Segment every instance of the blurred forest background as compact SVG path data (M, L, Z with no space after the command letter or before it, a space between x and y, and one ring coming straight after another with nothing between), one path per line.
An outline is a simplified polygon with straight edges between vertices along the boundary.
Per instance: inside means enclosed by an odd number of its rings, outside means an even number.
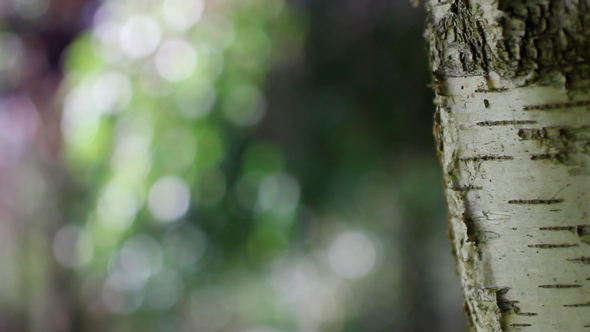
M432 136L433 94L426 86L430 79L423 38L424 7L414 8L407 0L4 0L0 4L0 332L139 331L152 332L317 332L426 331L457 332L466 331L460 291L447 237L440 171Z

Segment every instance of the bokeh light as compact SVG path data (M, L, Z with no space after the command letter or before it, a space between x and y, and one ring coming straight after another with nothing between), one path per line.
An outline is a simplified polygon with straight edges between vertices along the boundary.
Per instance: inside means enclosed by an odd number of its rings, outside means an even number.
M291 175L284 173L274 174L265 177L260 184L258 192L258 208L263 211L271 211L282 215L293 213L299 204L300 196L300 187L298 181Z
M89 263L93 256L94 248L92 240L85 230L73 225L64 225L56 234L53 243L53 248L54 254L58 262L62 265L69 268L79 268Z
M138 16L129 18L121 27L119 39L120 44L124 52L129 56L133 58L141 58L153 53L160 43L162 36L161 28L155 20L149 17L144 17Z
M243 85L235 88L231 91L224 103L223 111L228 120L234 124L240 126L250 126L259 123L262 119L266 110L266 104L263 95L256 87L249 85Z
M46 12L50 4L50 0L12 0L13 9L22 17L26 19L32 19L40 17L44 13Z
M140 292L117 290L112 288L107 284L104 288L102 294L102 302L107 309L111 312L115 314L124 315L131 314L141 306L143 299L143 294Z
M192 226L183 226L182 228L168 232L164 237L163 242L166 257L172 261L177 267L184 269L193 269L196 265L203 257L208 249L207 240L204 234L196 228Z
M181 87L176 91L175 98L180 114L189 119L197 119L206 116L211 112L216 100L216 92L211 82L202 79L192 83L190 86Z
M163 3L163 7L162 12L165 22L172 28L180 30L185 30L189 28L199 21L203 13L204 7L204 1L202 0L189 1L183 0L165 0Z
M97 209L98 215L102 223L108 227L111 228L123 230L129 227L135 219L136 214L139 208L138 200L133 190L124 184L113 181L106 185L104 189L101 192L97 204Z
M156 181L152 186L149 192L148 203L149 210L156 219L163 222L172 222L182 217L188 211L191 196L190 191L185 181L178 177L172 176L164 176Z
M221 285L213 284L204 286L194 291L191 295L189 304L187 308L187 318L190 324L194 329L208 331L218 331L228 324L235 312L235 299L228 285Z
M169 309L178 302L184 292L183 282L181 277L174 269L166 268L153 275L149 280L146 286L145 297L145 306L149 309L161 311Z
M346 232L338 236L331 244L329 252L329 258L331 267L340 277L348 279L355 279L363 277L370 273L376 261L376 251L375 247L369 238L364 234L357 232Z
M193 47L184 41L176 40L164 42L158 51L155 59L157 71L165 79L171 82L176 82L184 80L190 77L193 73L197 65L197 54Z

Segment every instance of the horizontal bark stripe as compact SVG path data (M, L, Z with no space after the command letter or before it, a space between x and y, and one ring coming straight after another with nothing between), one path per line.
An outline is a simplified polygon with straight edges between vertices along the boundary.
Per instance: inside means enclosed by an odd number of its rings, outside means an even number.
M552 285L540 285L537 287L544 288L559 289L574 288L578 288L582 287L582 285L570 284L572 285L562 284L556 284Z
M535 244L533 245L528 245L528 247L534 248L547 249L566 248L577 247L580 245L576 244Z
M517 200L510 200L509 199L508 204L525 204L536 205L534 204L546 205L562 203L565 200L561 199L531 199L527 200L523 199L519 199Z
M485 126L499 126L514 125L535 124L538 122L535 120L497 120L495 121L485 121L477 122L476 125L484 127Z
M563 305L565 307L590 307L590 302L586 302L588 303L573 304Z
M590 106L590 99L585 101L570 102L564 103L545 104L541 105L529 105L523 106L523 110L551 110L560 109L571 108L575 107Z
M461 161L485 161L504 160L513 160L514 158L513 156L499 155L476 155L478 156L464 157L460 158Z

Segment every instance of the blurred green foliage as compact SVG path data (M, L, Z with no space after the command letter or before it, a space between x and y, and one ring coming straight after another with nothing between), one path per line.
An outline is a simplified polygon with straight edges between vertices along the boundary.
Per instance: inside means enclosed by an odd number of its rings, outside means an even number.
M256 0L104 0L94 15L90 29L71 42L64 60L65 78L61 88L63 155L70 179L62 188L65 221L52 240L55 260L69 270L65 294L74 309L74 331L235 331L250 332L325 331L460 331L458 284L445 238L445 214L441 195L439 170L430 133L432 95L425 86L429 78L421 37L422 15L406 1Z
M273 141L251 138L268 109L263 87L268 70L301 51L304 33L282 0L209 2L176 0L156 1L113 1L105 1L95 14L93 27L70 46L65 67L67 72L62 129L65 142L65 155L71 175L79 188L69 196L69 222L58 233L55 244L64 256L61 260L64 265L77 268L79 281L72 288L81 290L84 330L104 329L104 314L119 316L108 328L126 330L180 331L184 329L204 331L232 330L265 325L279 327L297 326L298 315L277 305L278 297L273 294L268 272L279 256L285 256L291 246L292 228L301 208L300 184L287 170L283 148ZM184 327L168 327L176 322ZM68 256L68 247L75 253Z

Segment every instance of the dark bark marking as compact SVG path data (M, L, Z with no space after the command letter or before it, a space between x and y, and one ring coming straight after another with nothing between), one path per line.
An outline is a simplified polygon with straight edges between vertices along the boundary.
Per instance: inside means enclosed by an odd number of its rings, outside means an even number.
M500 294L500 290L496 293L497 303L499 308L502 313L504 313L512 311L520 311L520 308L515 304L519 302L520 301L509 301L504 298L504 294Z
M576 227L576 232L581 241L586 244L590 244L590 225L581 225Z
M479 88L474 91L477 93L499 93L504 92L510 90L507 88L495 88L483 89Z
M507 319L510 314L514 313L516 314L521 313L521 308L516 304L520 301L511 300L507 300L505 296L510 289L507 287L496 290L496 302L498 307L500 311L500 324L503 332L507 327Z
M553 127L546 127L538 129L519 129L518 135L521 139L526 140L535 140L554 139L559 137L559 128Z
M590 244L590 225L579 225L575 226L564 226L544 227L540 227L540 230L561 231L571 231L580 238L580 239L583 243Z
M531 317L539 315L537 313L529 312L523 312L517 304L520 301L510 301L505 299L505 295L510 288L503 288L496 292L497 303L500 310L501 317L500 322L504 330L506 330L506 320L508 316L512 313L519 316ZM516 326L511 324L510 326Z
M551 161L555 163L564 163L567 159L567 155L562 153L556 153L552 154L549 153L545 154L537 154L531 155L530 159L533 160L547 160Z
M444 150L443 136L443 128L441 123L440 110L441 107L437 107L434 115L434 119L433 132L435 138L437 150L437 156L440 162L442 163L443 154Z
M586 302L588 303L575 304L563 305L565 307L590 307L590 302Z
M582 263L586 265L590 265L590 257L586 257L582 256L580 258L568 259L566 260L569 261L574 262L578 262ZM590 280L590 277L589 279L586 280Z
M590 101L576 101L578 102L556 103L551 104L533 105L527 105L523 106L523 110L527 111L534 110L539 110L546 111L560 109L565 109L569 108L586 106L590 106Z
M491 121L487 120L487 121L478 122L477 125L480 126L496 126L513 125L534 124L538 122L534 120L505 120Z
M572 231L576 229L578 227L574 226L553 226L551 227L541 227L538 229L543 230L547 230L556 231L567 230Z
M523 128L518 131L518 136L523 140L535 140L539 141L539 145L548 151L543 154L534 154L530 156L531 160L548 160L557 164L561 164L577 167L569 170L571 175L587 175L588 160L586 156L590 155L590 127L586 126L576 128L560 126L546 127L534 129L528 128Z
M542 288L560 289L573 288L579 288L583 286L581 285L577 285L573 284L569 285L565 284L554 284L552 285L540 285L537 287Z
M501 237L499 233L488 231L478 231L480 232L476 232L478 242L485 243L489 242L489 241L497 239Z
M476 155L478 156L467 157L463 157L459 159L462 161L486 161L505 160L512 160L515 158L512 156L492 155Z
M467 214L466 210L463 214L462 219L467 229L467 242L472 242L477 244L477 240L475 226L476 228L474 219L467 215Z
M521 204L542 205L547 205L556 204L564 202L564 200L562 199L531 199L529 200L519 199L517 200L510 200L509 199L508 204Z
M515 327L527 327L532 326L532 324L522 323L513 323L508 326Z
M574 247L578 247L580 245L576 244L536 244L532 245L528 245L528 247L534 248L547 249L566 248Z
M481 190L484 188L481 186L470 185L466 185L464 186L453 186L451 189L455 191L466 192L466 191L477 190Z

